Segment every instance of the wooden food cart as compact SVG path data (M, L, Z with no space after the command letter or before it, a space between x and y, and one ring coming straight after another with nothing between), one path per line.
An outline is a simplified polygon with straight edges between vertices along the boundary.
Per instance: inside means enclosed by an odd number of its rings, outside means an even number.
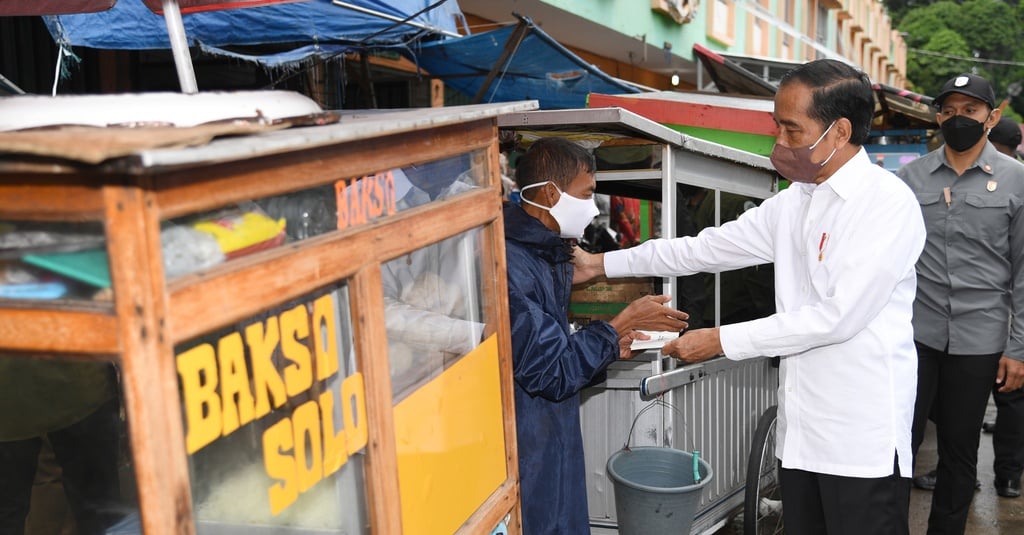
M535 109L535 101L505 104L358 113L324 118L319 125L290 127L280 120L250 135L220 137L191 147L161 148L161 128L68 130L0 133L0 268L0 362L10 379L31 386L41 368L62 370L65 383L74 384L83 367L115 369L114 394L124 411L113 411L123 450L118 456L119 487L111 503L96 504L114 518L105 533L519 533L518 487L496 121L498 114ZM89 164L61 151L81 145L111 149L110 157ZM49 410L48 393L20 401Z
M713 468L713 478L704 488L691 533L712 533L722 527L744 504L748 459L755 428L762 415L776 404L777 370L768 359L730 360L723 357L692 365L678 365L676 359L662 358L655 349L632 359L611 364L606 381L583 391L581 409L591 527L594 534L616 533L618 526L613 488L606 472L606 460L620 449L632 432L631 446L666 446L689 451L696 449ZM685 135L625 109L612 107L567 110L526 111L502 115L498 123L505 142L526 148L532 140L547 136L564 136L592 149L598 157L597 192L654 201L659 204L661 237L676 237L677 220L687 208L678 203L681 185L705 189L717 224L722 218L723 196L757 202L774 194L778 187L776 175L766 157ZM715 274L707 299L714 303L714 325L736 304L722 303L723 287L721 276ZM673 296L672 306L679 308L683 292L678 278L660 279L660 291ZM598 293L617 287L630 293L639 283L624 280L597 284ZM619 310L638 294L617 303ZM649 402L656 398L664 402L650 408ZM595 311L616 304L601 302Z

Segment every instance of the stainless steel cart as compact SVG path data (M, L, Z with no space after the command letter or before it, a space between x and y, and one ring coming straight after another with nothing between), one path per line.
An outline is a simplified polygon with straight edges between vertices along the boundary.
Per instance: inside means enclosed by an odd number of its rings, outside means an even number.
M661 359L656 351L649 351L635 360L615 362L609 369L607 381L584 391L581 412L587 470L588 494L592 532L599 535L618 532L613 489L604 467L610 455L621 448L637 415L631 445L658 445L698 451L713 467L713 479L704 489L691 533L714 532L742 509L750 444L759 417L776 403L777 371L768 358L737 362L720 357L697 365L677 366L675 359ZM733 193L763 200L777 192L777 178L767 158L689 136L621 108L588 109L522 112L499 116L498 125L503 137L564 135L588 146L606 145L609 139L639 141L653 147L655 164L597 172L598 191L658 200L663 207L676 207L678 183L708 188L715 196L715 220L720 221L721 193ZM660 224L664 237L674 237L677 213L672 209L661 209ZM663 279L663 291L673 296L673 306L678 298L676 278ZM715 311L720 311L721 281L717 276L714 287ZM639 414L656 397L666 403Z

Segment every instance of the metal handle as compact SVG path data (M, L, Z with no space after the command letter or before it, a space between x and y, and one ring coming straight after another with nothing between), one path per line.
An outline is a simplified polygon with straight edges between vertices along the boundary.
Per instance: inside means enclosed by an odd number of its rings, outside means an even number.
M693 365L681 367L664 373L654 375L641 379L639 389L640 396L643 401L649 401L666 392L684 385L695 382L708 374L703 370L704 364L697 364Z

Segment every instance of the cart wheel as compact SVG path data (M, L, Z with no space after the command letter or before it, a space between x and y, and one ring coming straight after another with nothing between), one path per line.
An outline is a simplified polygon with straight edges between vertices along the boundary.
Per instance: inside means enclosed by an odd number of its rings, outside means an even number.
M746 480L744 506L744 535L754 535L779 534L784 533L783 515L777 459L775 453L777 406L771 406L759 418L754 435L749 456Z

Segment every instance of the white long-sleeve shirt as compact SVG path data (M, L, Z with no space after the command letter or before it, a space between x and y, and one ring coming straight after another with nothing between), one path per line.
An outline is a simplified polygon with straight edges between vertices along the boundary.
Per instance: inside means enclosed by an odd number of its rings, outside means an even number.
M720 336L726 358L737 360L761 356L781 356L776 454L784 467L851 477L881 477L893 474L893 453L897 452L901 476L911 475L911 427L916 391L917 360L911 321L916 282L915 263L924 246L925 230L920 208L910 189L895 175L872 163L863 149L822 184L795 184L721 227L706 229L696 237L649 241L631 249L605 253L606 276L674 276L723 271L770 262L775 263L776 315L721 327Z

